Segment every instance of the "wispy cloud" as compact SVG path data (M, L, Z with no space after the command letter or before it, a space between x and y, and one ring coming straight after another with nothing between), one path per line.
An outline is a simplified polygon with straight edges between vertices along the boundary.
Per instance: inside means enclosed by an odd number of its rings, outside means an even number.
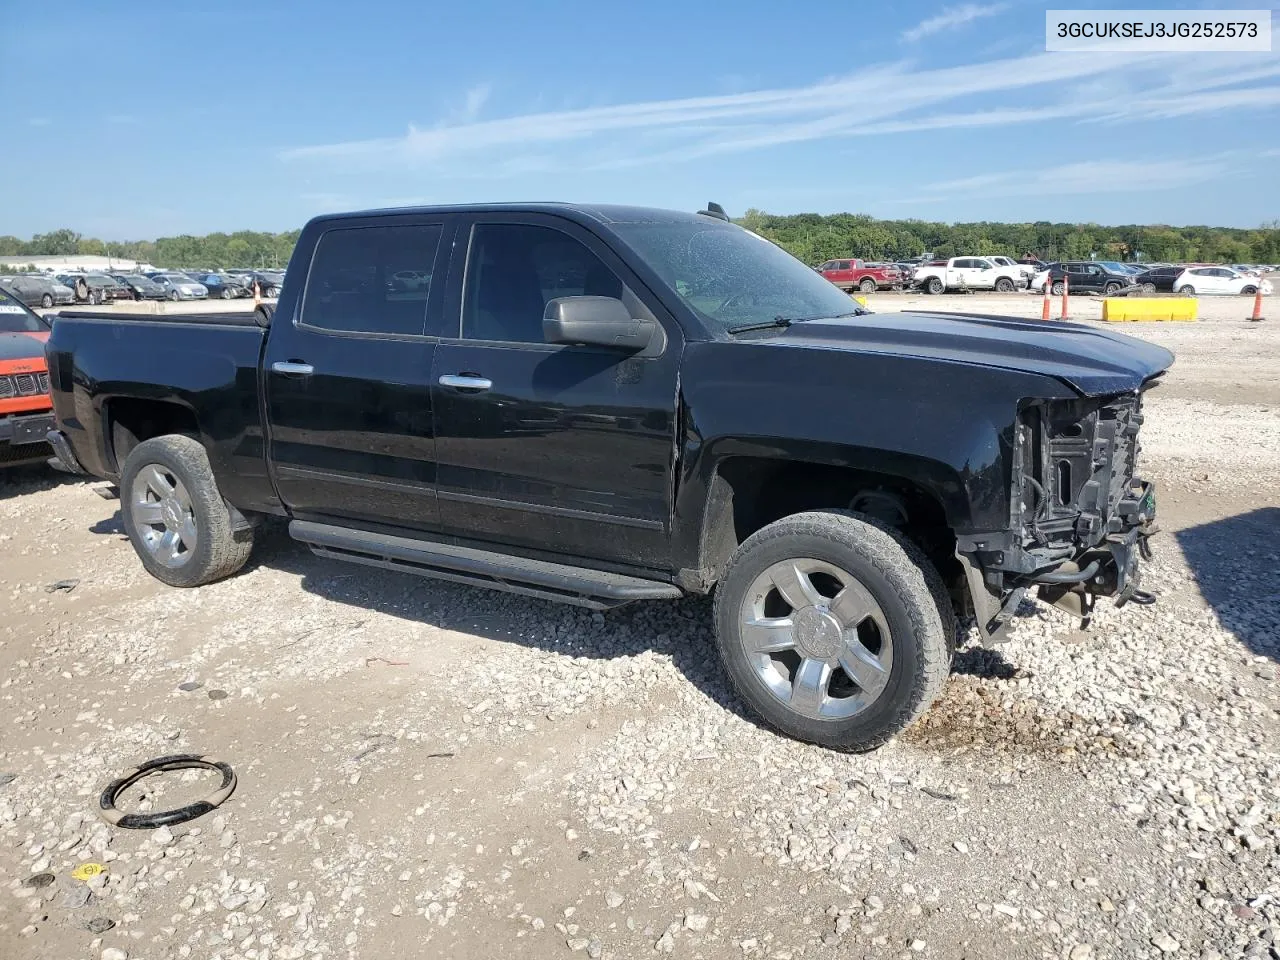
M474 122L491 96L493 86L489 83L483 83L472 87L466 92L462 112L464 122Z
M109 114L104 118L107 123L119 125L136 125L141 123L140 118L134 115L126 114Z
M958 194L970 194L977 191L989 191L1003 195L1061 195L1114 192L1127 193L1176 188L1210 180L1228 173L1236 156L1230 152L1204 157L1157 161L1131 161L1103 160L1079 162L1044 168L1001 171L922 185L917 199L921 202L933 201Z
M411 126L400 136L298 147L281 152L283 161L355 171L402 169L464 177L505 176L547 169L611 169L685 161L699 157L745 152L791 143L928 130L1008 126L1053 120L1081 123L1146 121L1153 118L1263 108L1280 102L1280 87L1260 82L1280 75L1280 58L1262 54L1224 60L1207 58L1194 64L1159 54L1035 54L955 67L920 68L910 63L885 64L806 86L540 112L481 120L477 116L490 99L488 85L472 88L460 112L431 127ZM974 101L983 107L962 109Z
M35 127L42 127L52 125L52 119L48 117L35 117L28 120L28 125Z
M937 15L922 21L901 34L902 41L910 43L916 42L928 36L981 19L997 15L1008 8L1008 3L984 4L967 3L957 7L947 8Z

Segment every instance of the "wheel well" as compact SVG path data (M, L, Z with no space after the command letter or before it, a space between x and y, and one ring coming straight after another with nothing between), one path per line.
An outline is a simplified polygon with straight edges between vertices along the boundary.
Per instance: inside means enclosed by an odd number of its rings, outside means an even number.
M130 398L116 398L108 402L106 414L110 452L117 474L131 450L140 443L157 436L172 434L198 435L198 427L194 413L188 408L176 403Z
M963 571L955 557L955 538L941 503L925 489L903 477L830 465L736 456L721 463L712 482L702 541L702 576L707 585L718 580L734 551L756 531L783 517L810 510L839 509L863 512L902 532L925 552L949 586L963 583Z

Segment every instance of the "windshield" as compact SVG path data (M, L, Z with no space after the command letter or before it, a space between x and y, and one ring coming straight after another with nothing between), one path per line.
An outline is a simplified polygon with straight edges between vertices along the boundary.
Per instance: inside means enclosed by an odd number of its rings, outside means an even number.
M771 321L779 317L791 319L830 317L851 314L859 306L818 273L777 246L740 227L718 221L690 221L614 224L614 228L666 282L686 305L717 330Z
M50 329L48 323L15 299L4 288L0 287L0 333L44 333Z

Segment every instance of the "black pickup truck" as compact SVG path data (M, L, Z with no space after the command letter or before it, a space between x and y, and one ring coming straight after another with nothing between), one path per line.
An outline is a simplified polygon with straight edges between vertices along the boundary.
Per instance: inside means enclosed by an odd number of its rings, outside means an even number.
M1154 516L1153 488L1135 475L1142 397L1174 359L1161 347L1084 326L926 313L869 314L804 264L710 208L696 215L621 207L548 204L423 208L317 217L302 231L277 309L184 318L65 312L55 318L47 352L58 428L49 436L64 466L118 482L124 526L147 570L168 584L193 587L233 573L245 562L263 516L287 517L290 534L324 556L596 607L714 592L715 630L726 670L740 694L771 725L793 736L837 748L866 749L880 744L920 715L946 682L961 616L975 615L981 636L996 640L1027 588L1085 617L1098 596L1143 600L1137 569Z

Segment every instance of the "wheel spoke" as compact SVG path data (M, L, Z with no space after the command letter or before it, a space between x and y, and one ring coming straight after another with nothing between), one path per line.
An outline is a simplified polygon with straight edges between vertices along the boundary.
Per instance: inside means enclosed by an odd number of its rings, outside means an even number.
M830 666L819 660L805 658L801 663L793 679L790 702L793 709L810 716L819 715L826 693L827 687L832 671Z
M822 597L813 585L808 575L794 562L787 562L776 565L772 570L770 575L774 585L787 603L794 609L798 609L826 602L826 598Z
M158 501L142 501L133 503L132 512L135 521L140 524L147 525L157 525L163 523L161 505Z
M189 514L184 517L179 533L179 536L183 546L189 551L194 550L196 545L197 531L196 525L194 517Z
M142 478L148 488L154 492L159 498L163 499L173 495L174 487L156 465L152 465L145 468L142 473Z
M879 609L875 600L861 584L850 580L830 603L829 609L846 631L855 627Z
M888 672L878 657L865 647L855 636L846 645L840 656L840 664L843 669L866 694L874 696L883 689L888 679Z
M181 542L177 531L167 530L159 541L156 551L158 557L164 562L175 562L178 557L178 549Z
M761 654L773 653L794 648L794 639L792 631L792 621L788 616L779 618L760 618L747 620L742 623L742 632L744 644L749 651Z
M174 498L184 511L189 511L191 507L190 497L185 487L182 483L179 482L174 485Z

